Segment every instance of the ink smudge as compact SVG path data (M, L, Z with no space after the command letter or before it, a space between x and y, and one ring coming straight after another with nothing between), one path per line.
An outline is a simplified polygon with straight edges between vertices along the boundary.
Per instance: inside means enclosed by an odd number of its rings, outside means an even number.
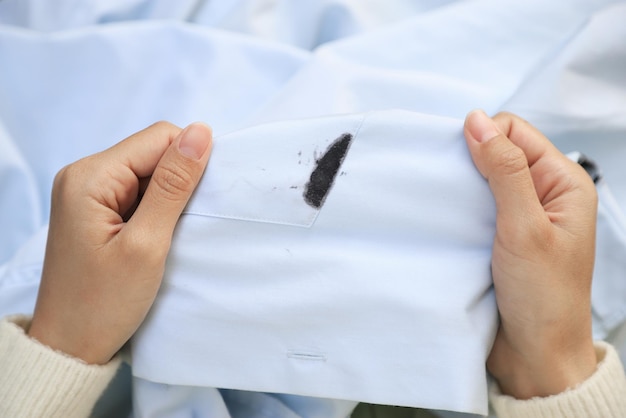
M322 206L346 155L349 147L353 138L350 133L345 133L330 144L330 145L324 154L320 157L316 159L316 167L312 172L309 181L305 186L305 190L303 196L306 203L315 208L318 209Z

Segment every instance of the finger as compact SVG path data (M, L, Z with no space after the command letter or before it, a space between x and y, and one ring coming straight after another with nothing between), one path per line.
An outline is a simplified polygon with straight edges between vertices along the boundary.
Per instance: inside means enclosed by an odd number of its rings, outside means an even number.
M144 195L148 185L151 177L144 177L139 179L136 192L136 197L133 201L129 201L125 206L121 207L120 213L122 217L123 222L127 222L134 213Z
M544 207L556 197L571 189L575 185L588 189L590 184L588 177L580 166L569 159L558 150L542 133L529 123L518 116L504 112L496 115L493 120L499 130L505 134L514 144L522 149L525 153L538 197Z
M179 217L198 183L203 173L209 158L212 142L212 132L208 126L200 123L196 123L186 127L167 149L155 168L142 199L128 223L131 232L138 233L140 237L148 237L151 241L169 243L175 226Z
M102 156L116 163L121 163L132 170L136 178L141 178L150 176L165 152L181 132L181 128L168 122L161 121L154 124L143 130L138 132L103 152Z
M548 139L540 131L525 120L515 115L505 112L500 112L492 118L498 130L524 151L529 165L531 167L548 154L552 156L561 154Z
M499 217L504 219L523 220L540 215L543 211L530 173L529 164L525 151L514 143L499 129L495 122L482 111L473 111L468 114L465 123L464 131L470 153L477 168L488 181L496 202ZM525 143L526 149L533 149L533 138L528 138Z
M181 131L179 127L167 122L158 122L98 154L88 157L73 165L86 170L84 177L89 179L91 194L100 202L115 212L125 220L130 213L134 210L139 196L143 191L141 187L141 179L151 175L163 155L170 145Z

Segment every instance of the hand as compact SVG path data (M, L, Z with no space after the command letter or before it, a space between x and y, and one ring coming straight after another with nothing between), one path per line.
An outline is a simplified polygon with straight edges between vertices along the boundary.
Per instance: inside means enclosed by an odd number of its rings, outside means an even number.
M591 284L594 260L597 197L593 183L585 171L558 151L542 134L525 121L511 114L499 114L491 119L480 110L468 114L465 124L465 134L470 152L477 168L488 181L495 198L497 210L496 229L492 258L492 273L501 323L486 366L498 382L503 393L522 399L559 393L589 377L595 370L596 360L591 331Z
M134 333L147 314L159 289L174 228L183 209L201 177L209 158L212 143L210 128L202 124L192 124L184 130L162 121L136 134L105 151L83 159L64 168L57 175L53 184L50 226L40 289L29 334L44 344L92 364L106 364Z

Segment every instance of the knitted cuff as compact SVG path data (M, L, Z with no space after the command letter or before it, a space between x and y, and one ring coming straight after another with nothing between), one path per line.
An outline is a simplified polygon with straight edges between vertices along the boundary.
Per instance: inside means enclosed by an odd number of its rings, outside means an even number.
M604 342L595 342L595 349L599 364L593 375L574 388L569 389L559 394L542 398L533 398L529 400L518 400L510 396L502 395L498 386L494 383L490 388L490 400L498 418L556 418L560 417L575 418L621 418L626 417L626 377L621 363L617 353L612 346Z
M117 357L105 365L88 365L80 360L56 351L27 336L25 332L30 325L30 318L25 316L12 316L0 320L0 417L48 417L52 418L87 417L101 394L115 374L120 362Z

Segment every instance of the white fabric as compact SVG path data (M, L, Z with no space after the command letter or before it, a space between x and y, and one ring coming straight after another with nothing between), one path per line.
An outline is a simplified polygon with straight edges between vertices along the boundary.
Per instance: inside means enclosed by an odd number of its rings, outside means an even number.
M193 412L206 416L236 416L245 403L277 408L276 399L300 416L326 416L344 417L355 403L209 389L207 385L403 404L484 413L487 405L483 363L495 325L495 307L488 291L488 248L493 229L492 200L465 152L461 135L462 117L472 108L515 111L537 125L565 152L578 149L598 162L606 180L598 185L601 200L593 300L595 337L604 338L623 324L626 316L625 260L626 134L626 4L622 1L403 1L191 1L169 2L155 0L58 2L5 0L0 2L0 133L1 235L0 254L0 314L32 311L41 266L52 177L61 166L109 145L161 118L183 125L197 119L211 123L217 135L210 168L177 231L163 289L148 323L134 342L135 416ZM353 133L353 141L335 184L320 211L305 204L302 190L319 154L343 132ZM175 369L160 355L178 355ZM391 274L407 267L407 274Z
M254 128L217 139L210 167L179 225L158 301L133 343L134 375L153 381L192 386L207 386L304 395L477 412L486 405L484 363L492 341L497 319L489 272L494 210L489 190L470 160L457 121L398 110L356 116L282 123ZM297 179L297 172L310 173L314 152L298 151L310 144L319 149L346 131L355 135L334 185L313 224L296 224L300 206L311 209L301 196L308 178ZM234 162L240 154L258 156L241 169ZM261 157L268 150L288 149L273 154L270 162ZM184 356L185 363L159 361ZM243 196L239 200L222 199L223 194ZM284 192L293 192L290 200L280 198ZM282 206L273 203L275 194Z

